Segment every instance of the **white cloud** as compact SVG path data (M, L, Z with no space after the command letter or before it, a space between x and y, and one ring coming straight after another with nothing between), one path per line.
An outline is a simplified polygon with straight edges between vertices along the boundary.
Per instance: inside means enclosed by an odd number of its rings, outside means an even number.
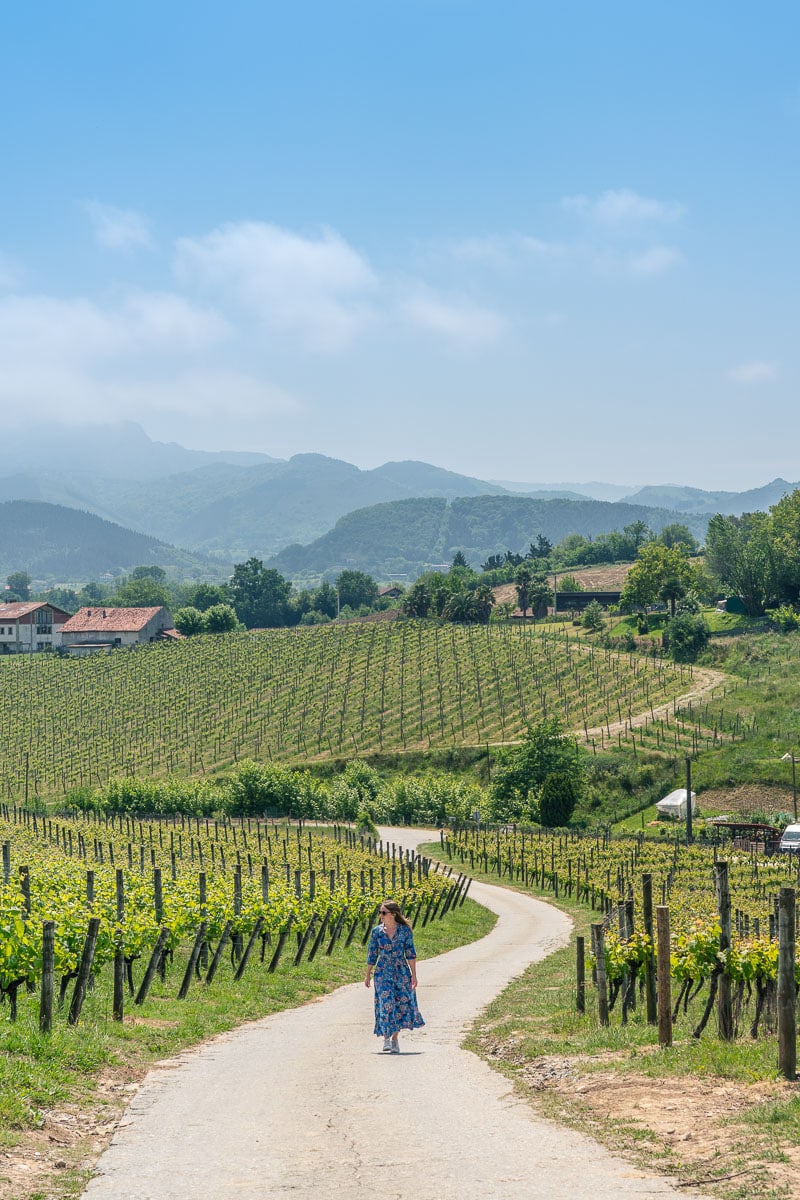
M224 226L203 237L178 240L174 267L181 282L222 290L273 329L294 334L311 349L333 351L348 345L374 317L370 298L378 282L368 262L334 231L325 228L317 238L308 238L268 223L244 222Z
M420 286L401 302L401 313L408 322L427 331L443 336L446 340L463 348L480 348L496 342L506 330L507 322L501 314L462 298L446 299L429 288Z
M566 211L587 217L608 228L619 229L651 222L662 223L673 223L685 213L685 206L675 202L666 202L644 197L629 189L605 190L596 198L579 195L564 197L561 203Z
M491 234L489 235L464 238L452 246L452 256L458 260L498 267L518 264L522 257L537 257L557 253L560 247L529 235L515 234L507 235Z
M679 251L672 247L662 245L658 245L631 256L628 262L630 272L635 276L648 277L661 274L683 261L683 257Z
M153 242L148 221L143 215L132 210L126 210L103 204L97 201L90 201L85 206L91 222L95 239L98 244L107 249L126 252L138 248L152 248Z
M756 360L741 364L729 370L728 377L734 382L745 385L774 381L779 376L779 367L777 363Z

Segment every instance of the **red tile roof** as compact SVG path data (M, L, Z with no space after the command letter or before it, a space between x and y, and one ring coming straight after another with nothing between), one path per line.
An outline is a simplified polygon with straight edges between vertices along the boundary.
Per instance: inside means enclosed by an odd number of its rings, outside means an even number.
M53 612L67 614L56 606L50 605L48 601L28 602L20 602L0 603L0 619L12 620L16 620L45 607L53 608Z
M162 606L141 608L137 607L121 608L103 607L81 608L62 628L63 633L80 632L137 632L144 628L156 615L166 611Z

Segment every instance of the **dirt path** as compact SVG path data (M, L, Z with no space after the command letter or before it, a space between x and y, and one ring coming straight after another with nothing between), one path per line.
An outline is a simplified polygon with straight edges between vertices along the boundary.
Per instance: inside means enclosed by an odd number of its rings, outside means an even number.
M639 728L648 721L662 717L672 711L674 705L681 706L704 698L716 688L726 683L729 678L722 672L712 668L695 667L693 669L692 688L681 695L662 704L645 710L627 719L596 727L577 731L581 739L589 739L602 733L607 737L630 728Z
M359 985L347 986L313 1004L269 1017L179 1057L149 1075L128 1111L84 1196L89 1200L261 1200L291 1196L295 1200L381 1196L387 1200L456 1200L543 1198L565 1200L692 1195L609 1154L590 1139L540 1119L511 1092L507 1081L459 1045L466 1025L519 972L568 940L569 918L538 900L496 887L474 884L472 895L500 915L495 929L486 938L419 965L420 1005L428 1026L403 1038L401 1056L382 1056L372 1035L372 992ZM409 846L431 838L430 831L383 830L384 838Z

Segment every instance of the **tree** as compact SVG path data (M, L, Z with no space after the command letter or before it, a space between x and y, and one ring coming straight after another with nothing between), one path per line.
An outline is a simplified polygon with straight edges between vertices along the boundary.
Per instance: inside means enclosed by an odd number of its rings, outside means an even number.
M354 570L343 570L336 580L336 587L339 593L340 607L348 606L354 610L364 606L371 607L376 602L378 595L378 585L372 577L360 571Z
M462 567L468 567L469 565L466 558L461 550L458 550L455 555L452 561L451 568Z
M707 647L710 631L704 618L686 613L679 615L667 623L663 636L663 645L675 662L684 663L695 662L698 656Z
M544 718L537 723L529 725L525 738L521 744L500 751L493 775L491 791L496 814L504 814L504 819L518 819L526 810L530 813L547 776L555 772L563 773L573 780L577 797L581 790L584 772L583 761L575 739L565 733L562 723L558 718Z
M555 771L548 774L543 783L539 800L539 818L542 825L549 828L561 828L566 826L571 819L579 797L574 777L568 772Z
M652 532L644 521L638 520L624 527L623 532L624 536L632 543L635 556L639 551L652 536Z
M227 588L203 582L188 590L186 601L201 612L205 612L214 605L227 603Z
M468 590L457 590L450 594L441 613L445 620L462 623L471 623L475 620L472 595Z
M229 604L218 604L210 607L204 614L204 620L205 628L208 633L217 633L230 632L236 629L239 624L235 610Z
M536 543L531 542L528 551L528 558L533 559L541 559L548 558L553 548L551 541L541 533L537 535Z
M717 514L709 521L706 537L706 563L721 582L729 587L741 599L747 614L751 616L762 616L768 603L776 598L779 571L776 550L771 538L768 519L764 513L752 513L740 517Z
M623 607L631 609L644 609L657 603L662 588L668 580L674 580L682 586L684 591L691 585L692 571L686 548L680 544L671 547L652 541L642 547L638 557L627 574L620 601Z
M6 590L12 593L21 601L29 601L31 597L31 590L32 578L26 571L17 571L8 575L6 581L7 586Z
M505 555L501 554L492 554L485 562L481 564L481 571L488 572L499 570L507 565Z
M107 603L115 607L154 607L169 606L171 602L170 594L166 587L150 576L141 576L136 578L132 577L122 582Z
M423 578L415 582L406 594L402 603L402 610L408 617L425 618L429 615L432 604L432 598L430 588Z
M800 489L796 489L770 508L769 528L774 549L777 580L781 598L794 603L800 598Z
M697 540L686 525L682 523L671 523L663 527L657 539L663 545L670 547L680 544L684 545L690 554L695 554L699 547Z
M138 566L133 569L131 573L131 579L143 579L150 578L162 584L166 582L167 575L165 570L161 567L157 565L148 565L146 566Z
M546 576L542 573L538 572L533 574L528 593L528 597L534 618L540 618L547 615L547 608L554 598Z
M313 595L313 610L323 614L330 618L337 617L338 601L336 589L327 581L323 581L320 586Z
M597 600L593 600L586 606L581 620L584 628L591 632L595 632L603 628L604 623L602 606Z
M532 567L528 564L523 564L518 567L514 577L517 593L518 605L522 613L523 619L526 617L527 611L531 604L531 589L533 584L534 574Z
M231 599L237 615L247 628L263 627L272 628L287 625L291 584L273 568L266 569L260 559L252 557L244 563L235 565L229 588Z
M674 618L676 614L676 606L678 601L683 599L688 593L688 582L676 575L669 575L662 582L658 594L661 600L670 605L670 617Z
M488 623L495 603L495 596L491 587L486 584L478 584L472 592L473 620L477 623Z
M175 611L173 618L176 630L185 636L193 636L205 632L205 621L203 613L193 606L185 606Z

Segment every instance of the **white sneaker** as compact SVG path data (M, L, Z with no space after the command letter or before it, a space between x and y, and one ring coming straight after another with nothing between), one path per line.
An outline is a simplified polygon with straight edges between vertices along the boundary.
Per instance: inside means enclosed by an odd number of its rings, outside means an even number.
M396 1037L395 1039L391 1039L390 1048L390 1052L394 1054L399 1054L400 1052L399 1043Z
M390 1036L385 1036L383 1044L382 1051L387 1053L392 1051L392 1040Z

